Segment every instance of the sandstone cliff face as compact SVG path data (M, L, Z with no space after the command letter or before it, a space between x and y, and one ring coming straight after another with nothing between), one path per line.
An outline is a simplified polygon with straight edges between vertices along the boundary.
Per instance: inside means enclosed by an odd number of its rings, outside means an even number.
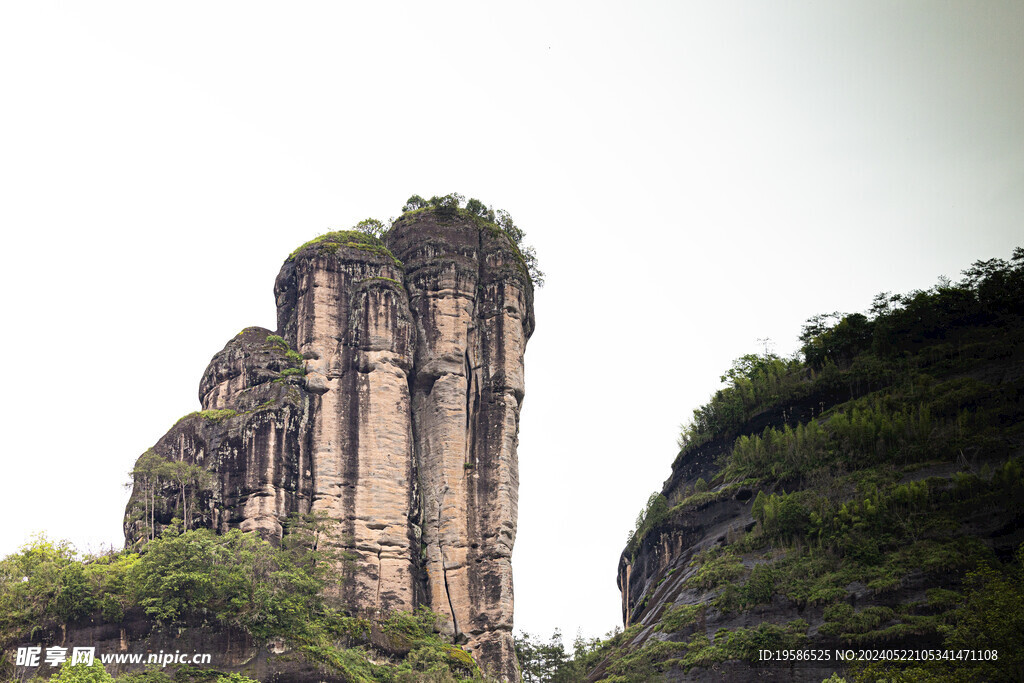
M417 577L419 535L408 378L413 356L412 323L405 292L401 285L402 272L390 255L328 240L304 247L283 267L275 285L278 307L278 326L287 340L306 358L306 389L319 396L311 427L311 455L314 485L312 509L341 522L336 544L355 558L352 579L344 585L344 603L368 614L398 609L411 610L418 604Z
M517 519L518 467L516 453L519 412L524 393L523 352L534 325L530 285L506 239L465 219L444 221L429 213L409 219L399 219L388 242L406 265L406 283L417 334L413 381L413 422L421 487L425 576L430 608L451 618L451 630L468 638L467 646L481 661L505 662L504 670L512 673L515 659L512 637L513 596L511 558Z
M475 655L485 672L514 680L519 675L512 642L513 605L511 555L516 532L518 475L516 450L519 412L524 393L523 354L533 327L532 286L517 250L498 228L464 215L423 210L399 218L384 244L353 232L330 233L301 247L285 262L275 284L278 332L249 327L213 358L199 386L203 411L182 419L140 460L125 525L127 543L138 543L193 507L189 526L257 530L269 539L281 538L283 520L291 513L322 513L339 522L331 542L353 560L343 564L348 577L339 596L351 611L370 616L427 605L448 618L447 629ZM210 476L189 488L143 473L154 454L163 460L200 466Z

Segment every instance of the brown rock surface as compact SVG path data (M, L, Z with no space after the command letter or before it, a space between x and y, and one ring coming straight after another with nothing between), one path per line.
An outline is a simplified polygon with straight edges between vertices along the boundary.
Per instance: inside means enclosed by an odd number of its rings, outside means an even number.
M329 239L305 247L284 265L275 285L280 330L307 359L307 382L321 396L312 423L311 445L314 487L312 510L341 521L337 545L354 557L354 580L346 583L343 596L347 605L368 614L397 609L410 610L416 608L419 547L408 373L413 360L413 332L406 294L401 285L402 271L388 253L347 246L342 233L337 241Z
M467 638L467 647L491 672L517 676L512 637L513 596L511 558L517 519L518 467L516 452L519 410L523 395L523 352L533 326L531 286L506 239L468 218L449 218L427 212L398 220L388 242L406 265L406 281L417 337L412 401L423 512L422 521L427 590L430 608L450 617L450 630Z
M284 264L275 284L280 338L261 328L247 328L213 358L199 386L203 412L184 417L139 462L140 472L149 457L201 466L211 477L193 490L154 482L138 473L125 521L126 542L137 544L184 512L181 501L192 500L189 526L252 529L279 539L288 513L321 512L340 522L333 543L355 561L343 565L351 577L340 595L351 611L369 616L425 604L449 618L447 630L466 644L487 673L512 680L519 676L512 642L513 608L511 555L516 533L518 477L516 448L520 405L524 396L523 353L533 328L532 287L520 254L501 230L464 213L421 210L399 218L383 243L356 232L329 233L300 247Z

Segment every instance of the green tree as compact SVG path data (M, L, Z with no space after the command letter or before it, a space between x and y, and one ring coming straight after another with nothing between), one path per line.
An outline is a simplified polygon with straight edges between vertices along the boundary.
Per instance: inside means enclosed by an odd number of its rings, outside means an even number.
M639 512L635 522L635 527L628 537L627 548L634 553L642 539L651 529L665 519L669 513L667 497L655 491L649 498L643 509Z
M764 509L768 498L765 494L763 490L759 490L757 495L754 499L751 511L752 517L759 522L763 522L764 518Z
M387 228L383 222L374 218L366 218L355 225L354 229L379 239L386 232Z
M428 202L420 196L414 194L406 200L406 202L402 208L403 213L420 209L428 206Z
M522 679L525 683L567 683L579 679L572 676L574 672L571 659L565 651L560 630L556 629L547 643L525 632L521 632L514 639L517 658L520 664Z
M433 207L438 215L449 216L453 216L457 215L459 207L464 199L462 195L455 193L441 196L434 195L428 200L428 204Z
M52 542L40 535L17 553L0 560L0 643L24 634L31 635L34 630L58 623L64 623L82 614L74 600L82 595L82 579L74 547L66 542Z
M472 198L467 201L465 209L472 215L477 216L493 223L496 218L494 210L489 208L481 201L474 198Z
M257 636L303 631L305 623L323 609L321 594L327 577L332 568L328 562L316 559L317 550L302 554L278 550L255 534L232 530L221 536L205 528L180 533L179 527L169 527L161 536L147 544L138 562L133 565L131 576L135 600L150 617L165 623L184 623L190 621L215 621L242 629Z
M99 659L95 659L91 665L81 664L63 664L58 673L50 677L49 682L54 683L113 683L114 679L105 669Z
M156 536L157 493L163 481L162 469L167 461L152 449L148 449L137 461L131 473L131 481L135 488L133 499L141 499L144 527L146 531L146 540L150 540Z
M121 621L125 612L133 605L129 578L132 566L139 560L139 554L127 551L111 552L87 558L82 564L94 609L98 609L106 621L111 622Z
M521 244L525 236L525 232L516 225L511 216L506 210L496 210L496 223L513 241L517 246Z
M158 477L173 484L178 490L180 507L184 529L189 531L194 525L194 511L202 492L209 489L213 480L212 474L201 465L189 463L183 461L165 460L157 470Z
M79 562L70 562L61 569L53 602L53 610L57 617L65 624L91 612L95 605L83 565Z
M1014 562L1008 566L983 565L965 576L966 593L962 606L956 610L954 624L944 628L946 647L954 649L998 650L998 660L973 662L963 666L970 669L974 680L1009 681L1019 679L1014 676L1024 674L1024 543L1016 551Z

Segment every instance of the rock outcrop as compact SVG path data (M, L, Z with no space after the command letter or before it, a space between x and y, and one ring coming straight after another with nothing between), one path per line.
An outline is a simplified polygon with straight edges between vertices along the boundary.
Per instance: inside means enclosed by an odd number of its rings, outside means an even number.
M133 491L125 516L126 544L133 545L159 533L177 515L191 528L208 527L223 532L231 528L258 530L267 538L280 539L283 530L282 523L290 513L308 513L312 494L309 448L312 396L303 389L295 357L289 358L283 344L273 342L270 330L251 326L237 335L212 360L200 383L200 399L204 409L181 418L135 465Z
M202 411L183 418L139 460L125 522L126 543L142 543L179 516L191 527L255 530L271 540L280 539L289 513L318 513L338 522L329 542L346 554L344 569L350 576L339 596L350 611L369 616L426 605L448 618L447 630L471 651L488 674L514 680L519 675L512 640L513 599L511 557L516 532L518 473L516 449L519 413L524 394L523 353L534 326L531 280L518 249L502 230L463 211L423 209L402 216L382 241L355 231L329 233L300 247L285 262L276 281L277 332L248 327L213 358L200 384Z

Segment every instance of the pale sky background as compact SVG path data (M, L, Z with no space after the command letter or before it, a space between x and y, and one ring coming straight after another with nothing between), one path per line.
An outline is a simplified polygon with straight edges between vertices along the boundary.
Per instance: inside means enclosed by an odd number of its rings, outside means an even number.
M73 541L82 551L122 543L123 485L135 459L182 415L196 409L198 380L210 358L243 326L275 327L273 280L292 248L326 230L348 227L364 217L395 217L407 196L458 192L508 210L537 249L548 283L537 295L537 329L527 351L527 396L521 421L519 534L514 556L517 631L599 635L620 624L616 563L638 510L669 475L679 424L719 386L718 377L735 357L761 349L760 337L788 355L805 319L819 312L865 310L876 292L925 288L982 258L1007 257L1024 239L1024 2L964 1L517 3L5 2L0 7L0 211L5 325L0 351L7 364L0 414L4 436L0 499L0 554L12 553L36 531Z

